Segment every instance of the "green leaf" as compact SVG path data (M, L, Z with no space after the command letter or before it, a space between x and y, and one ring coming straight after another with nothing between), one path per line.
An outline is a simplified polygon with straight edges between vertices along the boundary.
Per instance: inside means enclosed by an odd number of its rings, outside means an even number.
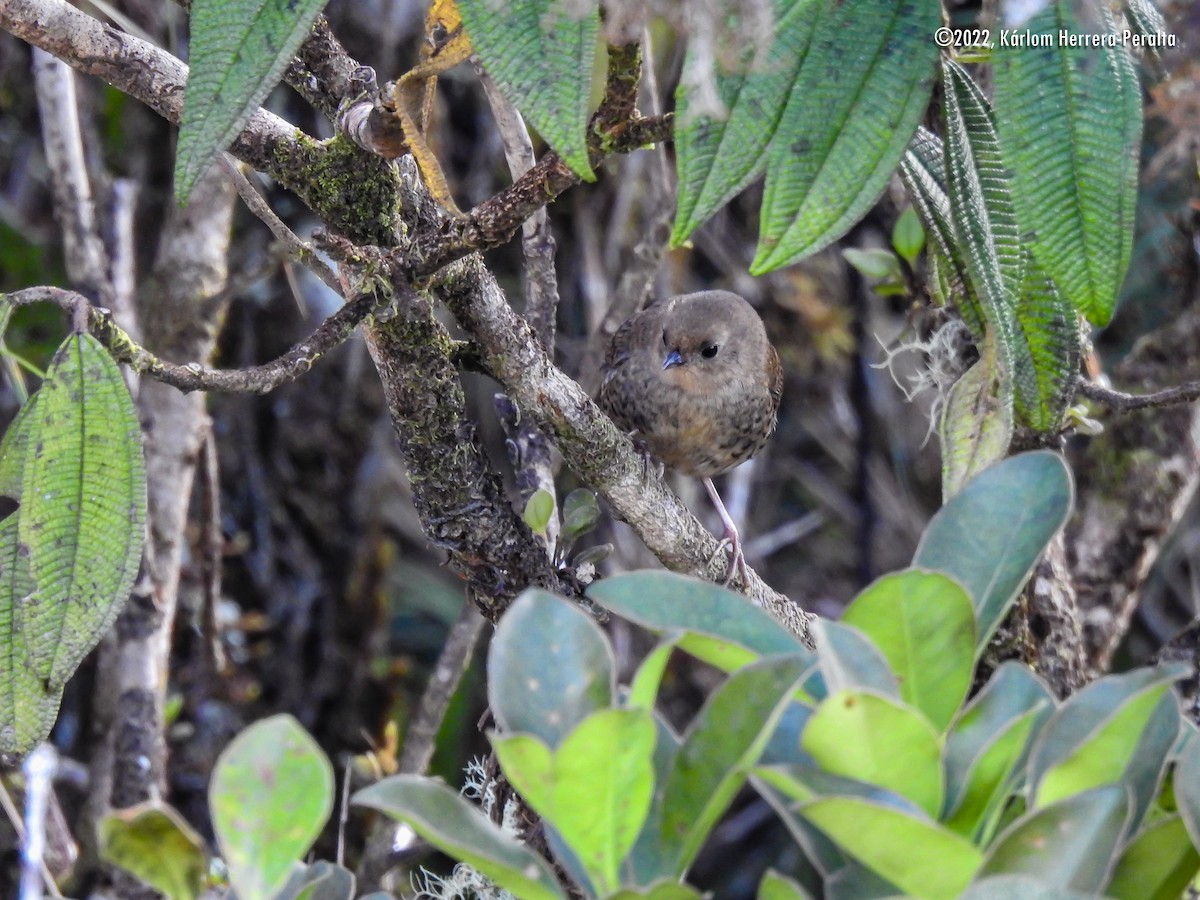
M49 690L29 665L23 634L19 631L18 607L35 589L27 553L23 552L18 533L20 509L0 521L0 754L23 755L47 737L53 727L61 699L62 690ZM34 410L38 395L34 394L10 424L0 443L0 495L16 501L21 497L21 477L36 417Z
M1200 848L1200 740L1194 736L1186 744L1176 764L1173 781L1176 803L1194 844Z
M544 536L555 508L554 496L544 489L538 489L531 494L526 504L523 515L523 520L533 532Z
M17 604L17 624L29 663L49 694L58 692L112 624L127 599L137 573L145 537L145 472L137 414L117 364L92 336L70 335L55 355L39 393L22 477L23 487L18 530L20 542L28 548L30 571L37 590Z
M916 210L911 207L905 209L897 219L892 232L892 247L911 267L915 267L918 258L925 245L925 233Z
M589 598L624 618L657 633L682 630L689 632L678 640L680 648L725 671L732 671L763 655L807 653L813 663L816 657L767 612L746 602L746 597L705 581L669 572L646 571L620 575L595 582L586 590Z
M1034 806L1043 806L1099 785L1120 783L1134 790L1132 823L1135 829L1153 797L1180 725L1177 703L1170 689L1170 682L1182 675L1178 665L1159 669L1143 669L1098 680L1066 701L1045 726L1031 758L1029 768Z
M584 489L577 489L570 492L563 502L563 537L567 540L574 540L591 530L599 520L600 512L596 497L592 491Z
M658 834L662 857L670 862L672 868L657 875L683 877L705 840L757 762L809 662L801 655L764 659L738 670L711 694L687 731L662 786L662 803Z
M755 789L771 807L807 858L826 881L837 871L847 865L847 858L830 838L798 814L793 799L798 796L805 802L816 798L820 794L797 779L784 766L756 769L751 781ZM804 774L821 771L806 767ZM783 783L777 787L776 781ZM889 793L888 798L896 796Z
M980 652L1026 581L1043 550L1065 522L1073 503L1073 485L1069 471L1059 455L1045 450L1016 455L986 469L949 500L928 524L913 559L913 566L946 572L966 588L974 603L978 620L977 647Z
M302 866L289 881L282 892L273 900L351 900L355 897L356 879L354 874L344 867L325 861L318 861L306 866Z
M189 56L190 73L185 90L183 115L175 164L176 195L184 204L197 180L209 168L218 153L230 145L279 80L288 63L308 33L313 22L324 7L327 0L194 0L191 6Z
M644 888L637 888L627 887L608 896L604 900L700 900L704 895L688 885L672 880L660 880Z
M1027 758L1032 741L1054 709L1054 699L1048 688L1024 665L1012 661L1003 663L955 722L947 737L945 755L947 794L942 816L948 827L965 836L986 843L1007 794Z
M812 625L817 644L820 673L826 694L853 689L867 689L889 698L900 699L901 695L897 677L878 647L860 630L851 626L819 618Z
M820 250L846 232L876 201L901 158L930 100L937 49L928 37L940 22L938 5L916 0L819 0L805 14L816 21L806 55L769 148L759 247L750 271L758 276Z
M204 841L172 807L151 800L133 807L112 811L103 818L98 825L99 851L102 858L119 866L173 900L193 900L202 894L208 865Z
M880 248L873 248L865 250L854 248L845 248L842 253L847 262L862 274L865 278L877 280L900 280L903 276L897 257L892 251Z
M971 601L962 586L944 574L911 569L879 578L859 594L843 614L843 623L859 628L880 649L899 682L901 698L908 704L923 712L938 731L944 731L966 697L974 670L975 618Z
M1096 900L1096 895L1067 890L1062 888L1049 886L1030 876L1014 875L1004 875L987 878L971 884L958 900Z
M588 0L568 6L551 0L510 0L501 7L490 0L458 0L457 5L475 52L504 95L515 104L528 122L579 176L588 181L596 180L588 160L586 132L591 105L591 83L599 32L598 2Z
M861 691L841 691L830 696L815 709L802 736L802 747L825 772L851 778L884 788L910 800L932 817L939 815L944 797L944 776L941 764L941 748L937 733L923 716L913 709L882 696Z
M1108 323L1131 256L1142 118L1140 87L1126 47L1074 47L1059 38L1061 33L1082 34L1069 1L1061 0L1046 7L1024 26L1034 35L1047 37L1046 45L997 49L993 57L997 124L1006 163L1012 171L1012 194L1018 217L1036 259L1072 305L1097 326Z
M333 806L334 782L331 764L312 738L291 715L281 714L256 722L235 737L216 760L209 793L209 806L215 832L235 890L243 897L270 897L285 884L294 863L307 853L330 815Z
M569 733L555 752L532 735L492 735L492 743L506 777L536 813L558 832L587 872L593 884L605 895L619 887L618 866L632 847L649 809L654 788L653 754L655 742L655 720L646 709L607 709L592 714Z
M980 877L1003 874L1030 874L1048 886L1085 892L1098 892L1104 885L1125 825L1129 805L1125 790L1117 785L1078 794L1051 806L1028 813L999 836L979 871Z
M797 881L769 868L760 882L757 896L758 900L812 900L811 896Z
M934 823L888 806L853 797L825 797L800 806L800 813L836 841L841 848L909 895L935 900L956 898L970 881L982 861L982 852L966 840Z
M1014 347L1014 407L1019 421L1037 431L1055 433L1059 430L1066 410L1074 394L1074 387L1080 362L1080 331L1074 310L1033 259L1029 257L1024 268L1024 279L1017 297L1016 312L1017 331Z
M531 733L554 747L592 712L613 706L615 694L615 662L611 646L594 620L571 602L540 590L530 589L522 593L504 615L493 638L488 657L488 689L490 705L502 730L511 733Z
M1200 868L1200 855L1192 843L1182 819L1178 816L1172 816L1158 821L1144 829L1123 851L1104 894L1116 900L1176 900L1183 895Z
M696 228L767 169L767 151L806 56L816 20L814 0L774 0L775 25L772 42L759 66L753 65L756 48L747 48L736 71L716 76L717 93L728 109L727 119L696 115L691 112L689 90L682 83L676 93L677 122L675 139L678 180L678 207L670 245L679 247ZM695 63L694 50L690 47L684 70Z
M962 488L963 484L987 467L1004 458L1010 447L1013 430L1013 402L1011 385L997 362L994 344L989 337L983 356L957 380L951 389L943 413L939 433L943 459L943 497L948 500Z
M422 837L451 857L465 863L483 874L498 886L526 900L566 900L549 864L515 838L504 833L478 809L442 783L415 775L397 775L385 779L354 795L352 803L378 810L408 825Z
M658 644L641 662L630 685L629 693L625 703L626 707L652 710L668 663L677 643L677 636L673 636Z

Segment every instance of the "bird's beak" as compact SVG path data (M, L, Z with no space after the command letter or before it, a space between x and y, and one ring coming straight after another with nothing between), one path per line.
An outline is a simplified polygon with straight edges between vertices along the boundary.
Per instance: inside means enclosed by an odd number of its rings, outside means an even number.
M678 350L672 350L665 358L662 367L664 371L678 365L683 365L685 361L684 359Z

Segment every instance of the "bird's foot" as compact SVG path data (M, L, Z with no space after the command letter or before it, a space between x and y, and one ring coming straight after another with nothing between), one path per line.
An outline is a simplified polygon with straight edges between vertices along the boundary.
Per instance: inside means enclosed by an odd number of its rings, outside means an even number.
M645 441L631 434L636 452L640 454L642 461L642 480L648 482L651 470L656 471L658 479L663 479L666 465L652 456Z
M723 587L729 587L733 580L735 575L740 575L742 586L749 585L748 567L739 541L735 532L731 535L727 534L722 538L714 552L707 561L706 568L710 568L718 555L728 554L728 560L726 573L721 583Z

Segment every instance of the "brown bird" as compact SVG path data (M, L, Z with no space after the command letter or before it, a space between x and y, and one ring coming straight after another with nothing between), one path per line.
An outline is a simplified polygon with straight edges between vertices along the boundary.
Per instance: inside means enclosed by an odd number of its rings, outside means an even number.
M598 402L620 427L630 432L653 457L680 473L701 478L720 515L731 551L726 584L737 570L747 582L746 566L737 529L711 480L757 454L775 429L782 388L782 372L777 352L769 342L761 319L744 298L726 291L707 291L671 297L649 306L626 321L615 334L607 352Z

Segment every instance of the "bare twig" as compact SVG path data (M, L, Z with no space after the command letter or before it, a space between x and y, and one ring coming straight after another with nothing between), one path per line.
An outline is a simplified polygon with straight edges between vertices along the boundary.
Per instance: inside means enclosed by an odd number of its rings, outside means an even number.
M1194 381L1146 394L1131 394L1107 388L1093 382L1080 379L1076 388L1079 394L1119 412L1125 412L1153 407L1160 407L1193 402L1200 398L1200 381Z
M237 164L229 154L223 152L219 157L220 164L232 182L239 195L250 211L264 223L284 248L288 256L306 267L339 296L343 294L343 286L335 272L316 254L311 246L299 238L274 212L264 198L240 170Z
M86 327L109 351L118 362L124 363L140 374L145 374L185 392L198 390L243 393L266 393L310 370L317 360L347 339L366 317L386 306L390 298L380 290L357 296L321 323L308 339L296 345L272 362L234 370L214 370L196 363L181 365L166 362L134 342L114 321L108 310L94 307L87 309ZM53 287L34 287L3 295L3 299L18 305L40 302L54 303L73 313L87 300L77 293Z

